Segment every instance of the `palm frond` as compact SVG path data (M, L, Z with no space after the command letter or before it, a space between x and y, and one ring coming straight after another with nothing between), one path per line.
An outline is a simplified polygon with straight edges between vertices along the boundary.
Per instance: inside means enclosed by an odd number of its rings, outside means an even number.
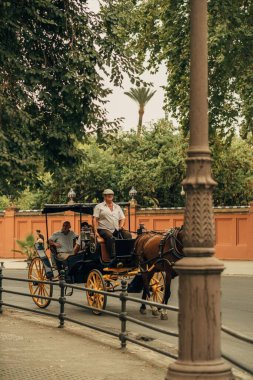
M145 106L150 99L152 98L156 91L157 90L151 90L151 88L143 87L139 87L135 88L130 88L130 91L124 92L124 93L141 106Z

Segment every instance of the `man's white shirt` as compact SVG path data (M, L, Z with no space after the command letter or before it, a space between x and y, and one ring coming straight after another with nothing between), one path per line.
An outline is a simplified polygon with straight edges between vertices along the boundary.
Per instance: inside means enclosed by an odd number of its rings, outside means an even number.
M56 232L52 234L52 236L48 239L53 241L56 243L60 243L61 245L61 247L57 247L57 252L60 253L72 253L73 251L73 243L77 236L74 232L70 230L66 236L63 232L59 231Z
M102 202L95 206L93 216L97 218L98 218L98 229L104 229L108 230L113 233L115 230L119 230L119 221L126 218L120 206L114 203L113 204L113 209L111 210L107 204L105 203L107 202Z

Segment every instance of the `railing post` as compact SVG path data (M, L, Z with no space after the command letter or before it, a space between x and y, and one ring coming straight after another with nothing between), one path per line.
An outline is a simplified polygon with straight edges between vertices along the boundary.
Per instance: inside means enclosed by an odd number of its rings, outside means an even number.
M127 301L125 297L128 295L127 290L127 285L128 285L126 280L122 280L121 283L122 287L122 291L120 295L121 305L121 312L119 316L119 317L121 321L121 334L120 332L119 338L121 342L121 349L124 350L125 350L126 346L126 338L127 334L126 329L126 316L127 314L126 309L126 305Z
M58 327L61 328L65 327L64 326L64 319L65 315L64 311L65 299L65 292L64 294L65 288L65 284L66 286L65 279L65 272L66 271L62 270L60 272L59 282L60 290L59 305L60 303L60 312L59 317L60 323Z
M2 303L3 305L2 296L2 289L3 291L2 284L3 276L2 272L2 268L0 268L0 314L2 314Z

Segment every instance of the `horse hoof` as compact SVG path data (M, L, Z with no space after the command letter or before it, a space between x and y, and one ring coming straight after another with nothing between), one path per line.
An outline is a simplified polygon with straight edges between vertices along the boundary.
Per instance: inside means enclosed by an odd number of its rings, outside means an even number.
M147 313L146 309L140 308L140 312L143 316L144 315Z
M156 310L152 310L152 315L155 316L159 316L160 314L157 308Z
M161 314L160 319L163 320L168 320L168 315L166 314Z

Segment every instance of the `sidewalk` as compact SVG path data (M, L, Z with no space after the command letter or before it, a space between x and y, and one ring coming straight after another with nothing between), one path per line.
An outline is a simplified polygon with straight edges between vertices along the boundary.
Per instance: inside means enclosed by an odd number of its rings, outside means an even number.
M132 380L138 379L143 380L158 380L164 379L168 366L171 361L170 359L146 349L129 344L126 352L121 352L118 339L91 330L68 323L64 329L57 328L57 320L15 311L5 310L0 317L0 380L7 380L61 380L89 380L107 380L111 379Z
M253 261L249 261L229 260L221 260L223 263L225 267L223 274L224 275L249 276L253 276ZM4 266L4 268L9 269L26 269L27 267L27 262L21 259L1 259L0 257L0 267L2 262Z
M129 343L125 352L121 351L118 340L107 335L67 322L64 329L57 328L57 323L55 319L12 310L5 310L0 316L0 380L109 380L113 379L128 380L164 380L168 367L174 360L161 355L144 348ZM251 380L251 376L233 368L234 380Z

